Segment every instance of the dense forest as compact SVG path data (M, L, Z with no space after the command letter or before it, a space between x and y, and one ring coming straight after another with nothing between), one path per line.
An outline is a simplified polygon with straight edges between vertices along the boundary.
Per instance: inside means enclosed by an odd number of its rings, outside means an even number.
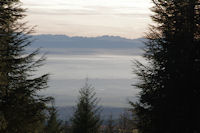
M30 36L34 31L34 27L27 26L27 23L22 21L26 16L26 10L22 8L20 0L0 0L0 133L101 133L194 133L200 133L200 128L199 124L200 114L199 104L200 98L200 88L199 84L200 78L200 0L151 0L155 4L151 9L153 13L151 17L155 23L149 27L149 31L146 35L145 47L143 56L148 63L143 64L139 61L134 61L134 70L139 80L134 86L141 90L139 94L139 100L135 102L130 101L130 109L125 110L119 117L119 119L113 119L112 114L105 120L102 119L101 114L102 109L99 104L99 100L96 95L95 88L86 81L85 85L80 89L79 94L72 118L68 121L59 121L56 107L54 103L54 98L39 94L40 91L48 88L49 74L37 76L35 73L45 60L45 56L41 56L39 59L35 58L39 53L39 49L28 53L25 49L31 45Z

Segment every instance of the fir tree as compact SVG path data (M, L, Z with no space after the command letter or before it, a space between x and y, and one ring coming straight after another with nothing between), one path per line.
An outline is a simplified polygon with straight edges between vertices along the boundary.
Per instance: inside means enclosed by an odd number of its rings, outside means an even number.
M26 53L26 47L30 45L31 43L29 35L33 30L27 27L26 28L26 23L23 23L22 20L25 16L25 10L21 8L21 4L19 0L0 0L0 122L0 133L33 133L37 132L37 128L44 121L45 117L44 111L46 108L46 103L52 98L43 96L38 94L39 91L47 88L48 73L44 75L37 77L33 72L37 71L37 67L41 66L44 59L43 57L37 60L36 61L34 57L40 52L37 50L31 53Z
M80 96L79 96L77 105L74 115L72 119L72 132L75 133L98 133L101 124L100 115L100 109L98 106L98 98L96 98L96 93L94 92L94 88L90 86L86 80L86 83L84 87L80 89L79 94L80 92Z
M150 32L147 36L148 41L146 43L146 47L144 56L147 60L148 64L146 66L139 62L135 62L138 68L136 73L142 81L135 86L141 89L139 103L133 104L139 119L138 128L141 133L194 133L200 132L200 129L198 125L198 121L200 117L199 111L200 91L198 83L200 79L200 6L200 0L152 0L155 5L152 9L153 13L152 20L158 24L150 27Z

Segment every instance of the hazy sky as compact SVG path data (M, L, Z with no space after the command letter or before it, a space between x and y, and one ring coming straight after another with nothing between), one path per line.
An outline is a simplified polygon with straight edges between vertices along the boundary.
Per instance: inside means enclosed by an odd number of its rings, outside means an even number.
M109 35L120 36L130 38L135 38L142 37L147 30L149 22L151 24L151 20L149 16L151 13L149 9L152 5L151 0L22 0L24 7L28 8L27 16L29 17L25 18L29 21L29 25L37 25L36 30L37 34L63 34L71 36L94 36Z

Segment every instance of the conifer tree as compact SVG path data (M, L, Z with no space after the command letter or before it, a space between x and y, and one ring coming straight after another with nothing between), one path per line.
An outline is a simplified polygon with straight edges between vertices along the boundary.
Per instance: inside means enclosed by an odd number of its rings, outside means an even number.
M144 57L147 59L148 65L144 65L140 62L136 62L137 68L136 74L138 75L141 81L136 86L141 89L139 103L133 104L139 119L138 126L140 133L195 133L200 132L198 121L200 118L199 110L200 92L200 87L198 83L200 80L200 11L200 0L152 0L155 6L151 10L155 13L152 17L153 21L157 24L150 27L150 33L146 35L148 40L146 43L146 47Z
M99 101L97 97L96 99L96 93L94 92L94 88L89 85L87 81L86 82L85 86L80 89L79 94L78 102L76 106L76 109L74 115L72 119L72 132L75 133L98 133L101 124L100 115L100 108L98 107L98 103Z
M33 30L27 27L25 22L22 22L22 20L25 16L25 9L21 8L21 4L19 0L0 0L0 123L0 133L33 133L37 132L39 125L42 124L45 118L46 103L52 98L43 96L38 94L39 91L47 88L48 73L39 77L33 73L37 70L37 67L41 66L44 59L43 57L37 60L35 58L39 51L37 50L31 53L27 53L26 49L31 43L29 35Z

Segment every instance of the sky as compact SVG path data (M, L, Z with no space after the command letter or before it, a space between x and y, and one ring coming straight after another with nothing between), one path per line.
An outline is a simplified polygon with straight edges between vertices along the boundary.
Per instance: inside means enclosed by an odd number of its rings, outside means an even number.
M150 16L151 12L149 8L152 6L151 0L21 0L23 4L23 7L27 8L27 15L26 19L29 23L30 26L36 26L36 34L62 34L70 36L83 36L90 37L106 35L115 36L119 36L127 38L138 38L143 37L145 32L148 30L148 26L151 22Z

